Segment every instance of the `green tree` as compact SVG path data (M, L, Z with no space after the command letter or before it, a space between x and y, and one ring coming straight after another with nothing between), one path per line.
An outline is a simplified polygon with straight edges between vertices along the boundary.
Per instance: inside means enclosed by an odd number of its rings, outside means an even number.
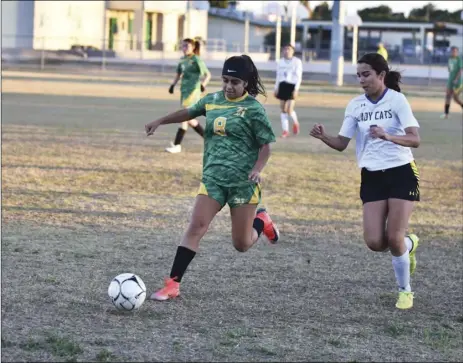
M325 1L314 8L311 19L314 20L330 20L332 19L331 10L327 2Z
M366 8L358 11L358 15L360 16L363 21L391 21L393 18L393 14L392 9L388 6L382 5L376 7Z
M227 0L220 1L209 0L210 7L213 8L221 8L225 9L229 7L227 6L234 4L235 6L239 2L235 1L231 1Z

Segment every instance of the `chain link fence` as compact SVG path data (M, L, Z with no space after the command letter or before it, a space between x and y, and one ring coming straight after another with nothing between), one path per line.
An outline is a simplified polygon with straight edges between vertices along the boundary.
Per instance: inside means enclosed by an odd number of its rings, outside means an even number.
M22 36L10 36L5 33L2 37L2 69L21 68L39 70L75 69L85 72L103 71L121 69L129 71L144 70L155 72L161 75L172 76L179 59L182 55L180 43L174 44L137 44L131 41L100 39L89 39L84 44L77 43L75 39L59 37L45 37L37 38ZM405 76L416 79L416 85L439 86L443 85L447 76L446 61L446 55L442 55L437 61L433 56L421 57L420 53L410 54L402 54L390 53L389 60L393 67L409 72ZM225 59L232 55L244 53L244 45L238 42L228 43L223 39L208 39L203 45L201 53L202 58L215 75ZM297 50L296 55L303 60L304 71L313 81L328 81L330 66L330 48ZM261 45L257 47L248 47L248 53L253 59L261 72L270 78L274 77L275 67L275 47ZM355 65L351 63L352 55L351 50L346 49L344 53L345 77L346 83L355 83ZM359 57L372 49L361 50L357 51ZM95 46L111 43L111 49ZM420 62L423 57L426 63Z

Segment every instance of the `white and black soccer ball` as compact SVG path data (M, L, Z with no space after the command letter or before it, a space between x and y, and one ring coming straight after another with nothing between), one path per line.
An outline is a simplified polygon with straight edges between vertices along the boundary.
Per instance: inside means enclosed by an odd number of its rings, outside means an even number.
M122 273L114 278L111 282L108 289L108 294L113 304L118 310L129 311L133 311L139 309L145 300L146 296L146 286L139 276L132 273Z

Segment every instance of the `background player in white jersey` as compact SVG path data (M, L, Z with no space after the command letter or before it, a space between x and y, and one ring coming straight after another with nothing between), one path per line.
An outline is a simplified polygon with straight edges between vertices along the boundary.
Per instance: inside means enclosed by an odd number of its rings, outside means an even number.
M390 71L387 61L377 53L365 54L358 62L357 77L366 94L354 98L347 106L341 130L337 136L329 136L322 125L316 124L310 132L312 136L321 140L330 147L339 151L346 149L351 138L356 134L356 152L361 174L360 196L363 203L363 215L364 237L367 246L374 251L391 251L393 267L399 288L399 296L395 307L401 309L407 309L413 307L413 296L410 285L410 275L416 269L416 258L415 254L419 240L417 236L412 234L405 236L414 203L420 199L419 182L419 175L410 147L416 148L420 145L419 126L405 97L400 91L399 83L401 78L400 72Z
M283 129L282 137L286 137L289 136L289 116L293 123L293 133L298 135L300 127L295 110L294 112L295 101L301 84L303 69L301 60L294 56L294 47L291 45L286 45L283 49L283 56L278 63L274 94L276 98L280 100L282 131Z

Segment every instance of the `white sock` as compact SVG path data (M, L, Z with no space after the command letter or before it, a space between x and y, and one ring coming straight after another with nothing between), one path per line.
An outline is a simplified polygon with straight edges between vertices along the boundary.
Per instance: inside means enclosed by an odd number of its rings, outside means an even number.
M293 122L293 123L298 124L298 120L297 115L295 111L293 111L290 115Z
M392 263L394 270L398 286L399 286L399 291L406 291L411 292L410 281L410 268L409 251L407 250L403 255L398 257L396 256L392 256Z
M411 252L411 251L413 247L413 243L411 239L407 236L404 241L405 241L406 246L409 252Z
M281 123L283 131L288 131L289 129L288 114L286 113L281 113Z

